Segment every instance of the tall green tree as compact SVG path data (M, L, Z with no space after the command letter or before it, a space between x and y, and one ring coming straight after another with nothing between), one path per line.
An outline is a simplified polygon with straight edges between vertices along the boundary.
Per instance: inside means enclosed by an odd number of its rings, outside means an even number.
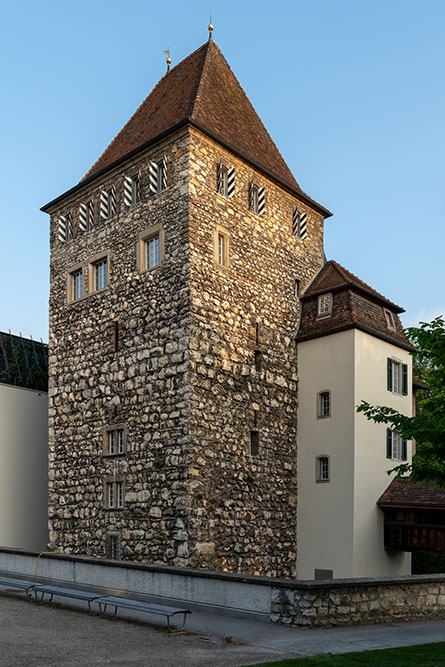
M430 323L420 322L419 326L406 329L405 334L417 349L413 354L413 367L414 377L423 381L428 388L419 392L416 415L412 417L408 417L391 408L383 406L373 406L363 400L356 410L363 413L368 419L378 423L384 423L401 434L404 439L416 439L416 453L411 464L402 463L388 472L396 471L398 475L410 474L412 482L429 481L438 486L445 488L445 326L443 317L437 317Z

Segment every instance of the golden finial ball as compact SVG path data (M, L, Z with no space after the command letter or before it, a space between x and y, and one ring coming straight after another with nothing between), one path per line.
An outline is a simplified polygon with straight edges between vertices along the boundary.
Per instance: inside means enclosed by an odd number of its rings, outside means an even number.
M169 66L171 63L172 62L170 57L167 57L166 61Z
M214 27L211 23L208 25L208 29L211 34L212 32L214 28Z

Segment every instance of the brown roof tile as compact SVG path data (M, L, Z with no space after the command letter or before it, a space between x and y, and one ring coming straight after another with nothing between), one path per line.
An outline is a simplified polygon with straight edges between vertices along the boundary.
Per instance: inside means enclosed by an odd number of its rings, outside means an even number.
M445 489L437 488L426 482L410 484L410 477L403 477L394 479L376 503L382 507L388 506L413 507L419 506L430 507L445 508Z
M324 266L317 275L311 284L305 292L303 298L328 291L340 287L351 285L374 295L380 300L384 301L397 312L405 312L402 308L390 301L366 283L335 261L330 259Z
M406 349L414 349L404 334L403 327L396 313L404 311L388 300L336 262L331 260L324 265L302 297L302 310L298 335L299 341L331 334L349 328L357 328L387 340ZM321 318L317 316L317 296L326 292L333 292L332 312L330 316ZM396 325L396 330L388 329L383 309L384 307L392 312Z
M185 120L189 119L242 155L292 188L301 191L296 181L215 42L209 40L164 76L82 180L91 177Z

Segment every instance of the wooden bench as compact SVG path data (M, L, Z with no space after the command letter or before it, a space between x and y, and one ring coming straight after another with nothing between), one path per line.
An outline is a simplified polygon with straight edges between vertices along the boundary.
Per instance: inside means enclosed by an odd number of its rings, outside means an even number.
M168 628L170 631L170 618L176 614L183 614L182 630L184 627L187 615L192 611L183 609L160 605L152 603L138 601L125 598L109 596L96 598L95 602L98 603L101 615L104 616L106 612L107 606L115 607L114 616L116 615L118 607L119 608L127 609L145 613L166 616L167 618Z

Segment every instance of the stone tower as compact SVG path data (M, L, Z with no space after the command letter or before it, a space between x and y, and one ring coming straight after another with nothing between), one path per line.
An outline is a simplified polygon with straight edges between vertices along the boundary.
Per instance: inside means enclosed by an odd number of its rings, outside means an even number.
M51 217L50 376L50 547L78 554L278 576L296 576L296 418L298 377L295 340L299 310L298 292L310 282L323 264L323 221L330 213L301 190L212 38L164 76L81 182L43 208Z

